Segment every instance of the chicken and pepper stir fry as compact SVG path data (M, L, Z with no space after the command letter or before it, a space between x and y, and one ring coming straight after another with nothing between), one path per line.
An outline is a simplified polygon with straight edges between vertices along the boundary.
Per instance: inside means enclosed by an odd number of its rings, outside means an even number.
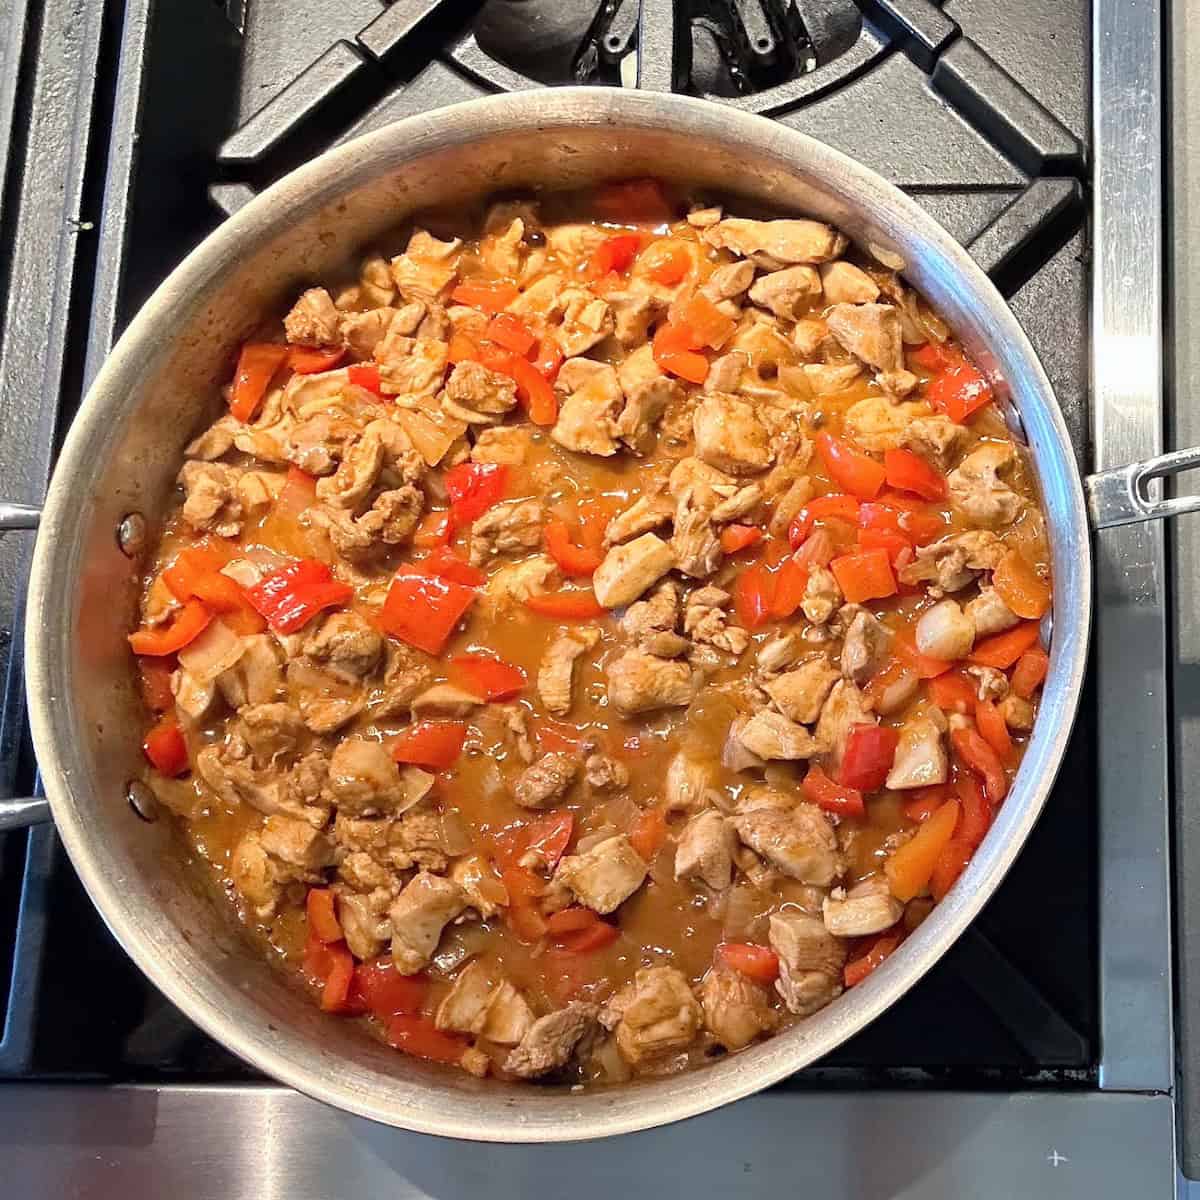
M1032 726L1047 662L1037 631L1050 599L1045 528L1023 454L1007 434L988 384L928 306L894 273L856 254L837 230L812 219L746 219L636 180L583 196L547 195L417 224L389 254L366 257L351 280L305 289L282 321L242 348L221 416L189 445L131 641L154 722L146 738L147 776L266 953L295 973L327 1013L363 1019L400 1051L486 1075L602 1083L676 1071L743 1048L814 1013L868 976L956 883L1004 799Z

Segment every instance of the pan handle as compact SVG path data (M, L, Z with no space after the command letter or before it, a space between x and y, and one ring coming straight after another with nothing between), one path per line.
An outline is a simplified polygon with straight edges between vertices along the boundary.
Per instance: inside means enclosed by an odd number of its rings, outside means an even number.
M0 832L19 829L50 822L52 818L49 802L45 797L30 797L26 798L0 799Z
M39 507L11 502L0 501L0 533L8 531L37 529L42 512Z
M1095 530L1159 519L1200 510L1200 495L1185 495L1172 498L1156 498L1150 491L1151 481L1172 476L1200 466L1200 447L1191 447L1091 475L1084 480L1091 524Z

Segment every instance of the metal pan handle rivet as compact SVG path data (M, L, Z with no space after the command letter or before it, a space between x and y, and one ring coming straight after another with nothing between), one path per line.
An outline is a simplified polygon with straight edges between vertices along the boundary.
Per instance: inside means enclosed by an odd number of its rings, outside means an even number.
M130 558L136 558L145 550L147 539L147 521L141 513L133 512L124 516L118 525L116 533L118 545L124 555Z
M146 784L139 780L131 780L127 786L126 797L131 808L139 818L149 823L153 823L159 815L159 802L153 791Z

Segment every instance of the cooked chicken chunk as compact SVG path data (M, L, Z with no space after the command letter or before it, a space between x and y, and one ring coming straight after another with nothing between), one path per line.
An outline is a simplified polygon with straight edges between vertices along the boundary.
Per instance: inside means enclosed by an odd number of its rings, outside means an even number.
M701 985L700 996L705 1025L719 1044L732 1051L743 1049L764 1033L769 1033L778 1027L779 1018L771 1006L766 988L735 969L718 965L707 973Z
M722 301L737 299L745 294L754 280L755 272L753 263L746 261L738 261L717 267L699 290L702 295L716 304Z
M476 960L464 967L457 977L451 990L441 1002L434 1018L438 1029L481 1037L496 1044L515 1046L526 1036L535 1021L526 999L509 980L498 978L483 961Z
M637 1064L685 1049L694 1039L700 1030L703 1015L684 974L671 966L638 969L633 980L614 996L600 1018L606 1026L614 1029L617 1047L627 1062Z
M976 632L972 618L952 599L945 599L935 604L921 615L915 629L916 645L921 654L944 661L954 661L968 656L974 644Z
M544 755L535 763L522 771L513 786L514 800L523 807L537 809L549 807L561 799L578 776L581 765L576 758L566 752L552 752Z
M901 444L926 460L943 472L949 469L962 452L969 437L967 428L941 416L928 416L911 421L905 429Z
M971 452L947 478L951 501L973 522L991 528L1011 524L1021 512L1023 501L1001 478L1001 472L1008 470L1015 463L1016 455L1011 443L986 443Z
M801 663L793 669L764 682L763 687L782 714L791 721L806 724L816 721L833 686L839 677L839 673L822 654Z
M502 566L490 575L484 589L484 595L491 606L495 609L522 602L535 595L544 594L559 584L558 568L552 559L542 553L517 562Z
M655 428L668 406L681 400L684 393L678 382L660 370L654 358L651 345L647 342L627 356L617 369L618 382L627 400L615 426L616 435L636 453L647 453L653 448Z
M182 514L187 523L197 530L229 538L236 537L241 531L244 512L237 486L241 471L223 464L188 461L180 470L178 478L186 493Z
M407 885L388 910L393 931L392 956L397 970L404 975L414 974L426 968L436 949L445 926L466 908L469 898L459 885L423 869Z
M847 239L831 227L820 222L806 219L783 219L760 221L727 217L701 235L710 245L728 249L743 257L751 257L762 264L770 266L799 263L818 264L838 257L847 246Z
M339 741L330 757L329 785L340 811L363 816L385 813L396 814L403 813L421 801L433 787L434 777L414 767L399 768L381 743L361 738Z
M334 860L334 848L329 838L306 821L280 814L272 814L265 819L261 830L260 839L262 847L267 853L289 865L310 872L329 866Z
M756 714L741 726L738 736L743 746L758 758L766 760L793 760L806 759L824 752L825 747L822 741L815 737L803 726L776 712L765 710Z
M736 475L752 473L765 469L771 463L771 452L767 430L758 419L752 406L732 396L712 393L703 397L694 414L693 423L697 455L708 464Z
M642 495L627 509L612 519L606 527L604 540L607 545L617 545L628 541L640 534L656 529L671 521L675 507L670 498L661 494Z
M729 624L728 615L725 610L731 599L731 594L712 586L695 589L689 596L684 614L684 631L698 643L711 646L739 657L749 647L750 633L739 626Z
M597 601L607 608L623 608L638 598L675 566L675 557L671 547L654 533L645 533L629 542L610 548L604 560L594 573L593 585Z
M617 711L627 716L666 707L683 706L691 701L693 690L692 671L686 663L665 660L638 650L629 650L607 666L607 689L609 701Z
M347 682L354 682L370 674L378 664L383 652L383 639L374 627L357 613L348 611L331 613L308 635L304 643L304 652L311 660Z
M470 563L480 567L494 555L513 554L536 548L541 545L544 510L541 502L535 499L502 501L490 508L474 521L471 528L470 547Z
M903 906L892 895L886 879L877 874L849 889L843 897L829 896L824 899L822 909L823 921L828 932L838 937L859 937L879 933L895 924L903 915Z
M992 587L982 586L979 595L964 606L964 611L974 624L976 636L982 638L1013 628L1020 620Z
M563 292L560 298L563 308L562 322L555 334L564 355L569 358L581 355L614 332L614 318L607 302L582 288L570 288Z
M931 581L942 592L960 591L977 578L980 572L993 570L1005 553L1005 546L994 533L987 530L972 530L964 533L950 535L928 545L917 548L915 560L898 570L900 581L909 584Z
M863 694L852 681L842 679L835 684L821 712L815 735L828 752L833 769L840 768L847 738L852 727L859 723L876 723Z
M864 685L872 677L882 664L887 655L890 644L890 634L887 628L870 613L864 610L855 615L846 631L841 658L842 673L846 678L859 685Z
M234 887L243 899L254 917L264 922L274 916L287 891L296 888L304 873L273 857L264 848L259 834L252 832L243 836L234 847L230 860L230 875Z
M518 466L526 460L532 441L530 429L519 426L499 426L479 430L470 456L473 462Z
M815 625L822 625L828 622L842 602L842 595L834 576L826 567L814 566L810 572L801 606L802 611L807 619Z
M455 364L445 385L443 403L451 415L470 423L486 423L499 420L517 405L515 381L511 377L491 370L476 362L465 361Z
M626 400L615 370L610 366L579 359L564 364L559 373L558 387L571 390L561 404L556 422L550 433L551 438L568 450L606 457L615 454L619 450L617 418ZM586 371L568 370L576 363L588 366Z
M598 1006L580 1001L572 1001L563 1008L535 1020L518 1045L505 1059L504 1070L521 1078L534 1078L567 1065L580 1043L597 1027Z
M903 445L912 424L930 411L926 402L895 402L883 396L869 396L853 404L845 413L845 429L862 449L878 453L899 448Z
M572 704L572 690L575 662L581 656L596 647L600 640L600 630L592 628L568 629L551 643L544 654L537 677L537 690L544 707L553 714L561 716L569 712Z
M846 261L841 260L820 266L820 277L826 305L871 303L879 297L879 288L865 271Z
M648 866L634 850L628 838L622 833L593 845L583 854L565 857L559 862L553 883L567 887L584 906L602 914L611 913L640 887L646 876Z
M780 974L776 988L789 1011L800 1016L808 1016L825 1006L842 992L842 972L847 958L845 943L829 933L821 920L801 912L789 910L773 914L769 920L769 943L780 959Z
M813 266L800 265L787 268L760 276L749 290L750 299L755 303L770 310L777 316L789 320L799 319L822 293L821 277Z
M423 230L416 229L411 236L404 254L391 260L391 277L400 292L407 300L421 300L429 302L441 299L449 292L457 276L457 263L462 244L461 239L456 238L443 242Z
M903 345L898 311L892 305L872 304L836 304L826 312L825 319L832 334L845 349L868 365L881 372L896 372L903 369Z
M327 290L321 286L304 291L284 319L284 330L289 342L318 346L336 346L341 341L341 316Z
M886 782L886 787L893 790L923 787L946 782L948 775L948 761L941 730L930 716L917 716L911 718L902 726L896 752Z
M710 795L716 784L715 764L703 759L699 759L681 751L673 757L667 771L665 787L665 801L668 812L677 811L695 811L710 802Z
M837 848L836 836L827 818L815 805L802 803L791 809L755 808L732 817L733 827L740 840L781 872L803 883L827 887L841 874L843 867Z
M675 856L675 879L680 880L697 880L714 891L720 891L730 885L733 866L732 856L734 840L726 818L715 809L707 809L694 816L684 827L679 836Z
M585 761L585 781L590 788L596 791L615 791L627 786L630 778L628 768L611 756L599 754L592 754Z

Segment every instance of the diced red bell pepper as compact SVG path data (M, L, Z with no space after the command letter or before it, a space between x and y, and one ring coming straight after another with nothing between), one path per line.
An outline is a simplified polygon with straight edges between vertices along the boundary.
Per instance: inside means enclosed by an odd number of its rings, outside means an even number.
M396 573L378 619L379 626L387 633L432 655L440 654L451 634L476 598L476 589L419 569L420 564L401 567Z
M574 816L571 812L565 810L543 814L527 824L523 830L522 846L519 857L525 853L534 853L542 860L546 869L552 871L567 848L574 830Z
M973 712L977 698L976 689L967 677L958 671L951 670L928 681L927 690L929 697L933 704L946 713L954 712L965 714Z
M477 308L490 313L498 313L502 311L518 297L520 293L516 285L510 280L495 280L473 279L458 284L451 292L451 298L454 303Z
M973 664L1005 670L1014 665L1022 655L1036 643L1039 635L1039 623L1030 619L1003 633L997 634L977 642L967 660Z
M454 765L461 754L467 731L466 722L446 720L442 721L419 721L406 728L391 745L391 756L396 762L426 767L432 770L444 770Z
M545 890L542 881L531 871L518 865L505 868L502 875L502 881L509 895L509 905L506 916L510 927L520 940L528 944L536 942L546 934L546 920L537 909L537 902Z
M1034 647L1022 654L1012 671L1011 680L1012 691L1021 698L1030 699L1041 685L1046 677L1049 666L1049 656L1039 647Z
M735 554L756 544L762 540L763 532L758 526L731 524L722 529L720 537L720 545L723 552L730 555Z
M413 546L420 548L433 548L449 546L453 531L449 512L429 512L422 518L413 537Z
M960 818L954 830L954 840L963 840L973 851L981 844L992 823L993 809L981 790L978 780L972 773L957 771L953 787L960 799L961 809Z
M447 580L470 587L480 587L486 580L486 573L479 568L473 566L447 546L439 545L425 558L420 561L419 566L424 570Z
M333 368L343 359L346 353L345 347L313 347L293 345L288 348L287 365L296 374L311 374L325 371Z
M592 926L600 917L591 909L578 906L572 906L550 915L547 919L547 931L552 937L584 930Z
M192 642L211 622L213 614L203 603L193 600L185 604L170 625L136 631L127 637L134 654L150 656L163 656L175 653Z
M163 573L163 580L178 600L185 601L195 599L202 601L212 612L222 614L235 633L248 635L260 632L265 628L265 622L251 604L245 589L229 576L222 574L220 569L232 556L232 548L209 543L185 547Z
M858 520L860 527L904 536L916 545L924 545L946 532L947 524L943 515L922 502L893 492L884 492L879 501L861 505Z
M189 767L187 744L174 716L165 717L146 733L143 743L144 755L160 773L168 777L176 777L184 773Z
M537 339L521 318L512 313L502 312L494 316L485 328L485 338L522 357L526 356L536 343Z
M382 397L382 382L378 365L371 363L351 364L347 369L348 382Z
M1002 764L1012 761L1014 747L1004 718L995 704L989 700L977 700L975 707L975 718L980 734L996 754Z
M539 366L522 358L513 358L509 372L516 383L517 396L533 423L543 426L553 425L557 419L558 402L550 381L557 372L557 366L549 377Z
M793 615L800 606L805 596L811 570L808 564L800 560L797 553L786 558L774 576L769 608L769 616L777 619L785 619Z
M861 818L866 816L864 797L861 790L832 780L819 765L810 766L801 786L806 798L825 810L849 817Z
M301 559L272 572L246 590L247 598L273 629L284 634L294 633L305 626L317 613L326 608L342 606L353 597L353 587L334 579L327 564L314 559Z
M930 891L934 901L940 903L949 892L972 858L974 849L968 842L956 834L941 851L935 863L929 884Z
M898 570L904 563L911 561L914 551L913 543L903 535L875 529L859 529L856 542L863 551L882 550L886 553L893 568Z
M543 533L546 549L565 574L590 578L606 557L599 547L580 547L573 542L570 531L565 521L555 520L546 523Z
M142 657L137 660L140 690L143 701L149 711L157 715L165 713L174 706L174 697L171 687L171 677L175 668L174 660L162 656L158 657Z
M778 977L780 966L777 954L771 948L751 943L738 943L722 942L716 947L715 956L719 962L764 985L770 985Z
M464 1039L441 1032L429 1018L400 1013L388 1021L386 1037L389 1045L411 1056L431 1061L448 1064L460 1064L469 1043Z
M1007 794L1009 783L1004 767L998 755L975 729L963 728L951 730L950 738L953 749L962 762L981 779L988 798L993 806L999 805Z
M289 347L274 343L246 343L242 348L235 371L230 400L230 413L237 421L248 422L254 416L273 377L288 357Z
M325 946L327 969L320 1004L322 1011L333 1013L345 1013L350 996L350 990L354 975L354 960L349 950L344 943L338 942Z
M853 726L848 735L839 776L840 783L865 793L876 791L883 787L894 759L899 737L898 731L890 727L861 723Z
M992 584L999 596L1013 613L1020 617L1028 619L1040 619L1051 605L1051 589L1049 583L1040 576L1034 567L1019 550L1010 550L998 563L992 574Z
M590 256L587 273L587 277L592 280L598 280L610 273L622 274L629 269L641 248L642 240L638 234L619 234L608 238L597 246Z
M540 339L532 363L534 367L551 385L556 378L564 357L560 346L556 338L552 334L547 334Z
M633 179L606 184L597 189L593 201L593 207L597 214L604 219L616 223L645 223L662 224L670 221L673 216L672 207L660 183L653 179Z
M451 518L455 525L462 527L471 523L504 497L509 475L508 466L496 463L479 463L468 461L453 466L445 472L444 479L450 502Z
M851 988L862 982L896 950L903 940L904 932L902 927L894 927L877 936L865 953L847 963L843 971L845 988Z
M808 539L815 523L832 519L840 520L853 524L859 520L860 502L853 496L838 493L815 497L793 518L788 531L789 541L793 548L797 548Z
M963 424L975 413L992 401L993 395L991 387L974 365L964 357L958 355L957 360L943 368L929 380L925 387L925 395L928 402L956 423Z
M733 592L735 611L741 624L748 630L758 629L769 620L774 596L774 579L762 562L747 567L735 578Z
M911 790L903 806L904 815L911 821L920 823L928 819L949 797L948 784L935 784Z
M884 465L886 480L889 487L911 492L931 501L943 499L947 493L947 482L943 475L918 455L907 449L890 449L884 453Z
M385 1022L398 1015L412 1015L420 1012L426 1000L429 988L429 978L423 974L405 976L398 971L390 957L382 957L359 964L355 969L355 987L371 1014Z
M468 689L488 702L503 700L515 696L526 686L527 676L521 668L492 656L481 654L461 654L453 657L450 661L468 679Z
M593 952L612 944L619 937L619 931L615 925L605 921L591 909L572 907L551 915L546 921L547 932L565 951L576 954Z
M727 341L736 328L736 323L731 317L724 313L710 300L696 291L681 308L681 323L694 337L696 344L693 348L706 347L716 350Z
M684 279L692 264L691 256L680 243L660 242L649 247L644 254L642 260L647 273L652 280L664 286L673 286Z
M591 620L606 615L607 610L599 604L591 590L580 590L530 596L524 602L526 607L531 611L558 621Z
M647 862L651 862L665 843L667 835L667 826L664 808L655 806L641 812L629 832L629 841L636 853Z
M910 360L922 369L927 371L936 372L949 364L952 360L947 354L940 343L932 340L915 349L909 351Z
M897 584L888 552L882 549L873 549L832 559L829 566L847 602L858 603L890 596L897 592Z
M707 376L709 367L707 358L702 354L696 352L695 347L701 344L693 331L684 326L664 324L656 332L653 339L653 356L661 370L693 383L703 383Z
M323 943L327 944L343 940L344 934L336 914L334 893L328 888L319 888L313 887L308 890L306 897L306 915L310 934Z
M825 432L820 432L816 439L817 450L830 477L843 491L864 500L873 500L879 493L885 481L885 470L884 466L845 440Z

